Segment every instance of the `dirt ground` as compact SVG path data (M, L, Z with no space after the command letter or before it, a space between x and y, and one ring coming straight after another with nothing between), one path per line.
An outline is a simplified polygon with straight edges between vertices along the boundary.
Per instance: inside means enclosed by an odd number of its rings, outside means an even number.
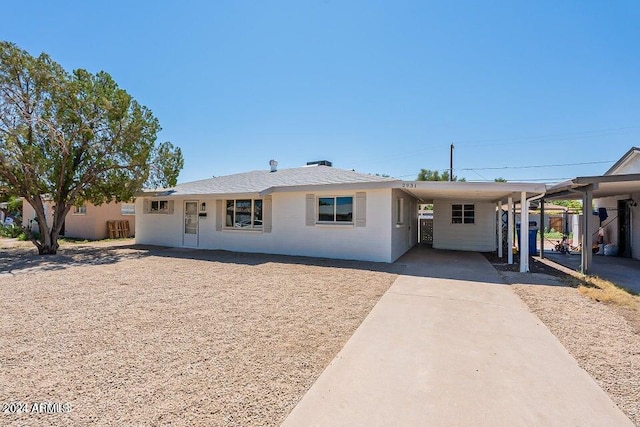
M583 369L587 371L610 396L618 406L636 425L640 426L640 311L609 305L595 301L579 293L576 287L569 286L570 281L561 273L535 260L531 265L532 273L524 275L513 271L509 266L494 264L506 282L511 284L514 291L544 323L575 358Z
M375 264L221 252L132 247L124 242L82 246L66 245L58 256L39 257L27 246L0 249L0 403L23 402L30 411L34 402L70 404L70 412L51 414L0 414L1 425L241 425L279 425L344 344L397 276Z

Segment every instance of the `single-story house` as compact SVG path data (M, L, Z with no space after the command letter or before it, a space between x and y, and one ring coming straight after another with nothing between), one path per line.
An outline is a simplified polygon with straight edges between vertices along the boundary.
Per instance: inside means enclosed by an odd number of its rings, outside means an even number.
M418 242L417 218L419 202L433 204L434 230L432 247L441 249L477 251L495 251L502 239L498 237L497 214L502 202L541 197L545 190L544 184L512 183L427 182L406 181L335 168L325 161L302 167L278 170L272 160L271 169L259 170L180 184L172 188L140 192L136 200L136 243L180 247L212 249L386 262L393 262ZM524 268L528 269L528 256Z
M67 215L61 232L61 236L80 239L97 240L103 239L109 237L109 232L107 226L107 221L128 221L129 237L135 236L135 203L119 203L114 201L97 206L87 202L81 206L74 206ZM23 227L29 227L34 231L39 231L34 208L25 200L23 202ZM45 215L47 219L47 224L51 227L53 220L53 203L50 201L45 201Z
M607 218L602 221L604 243L617 245L621 256L640 259L640 209L637 204L640 200L640 185L636 184L635 189L629 189L629 192L609 197L594 198L594 206L595 210L605 209ZM640 148L633 147L607 171L603 176L618 176L632 174L640 174Z
M581 222L582 226L583 246L589 248L600 240L605 244L614 244L618 246L618 252L622 256L640 259L640 209L637 205L640 201L640 148L634 146L622 156L609 170L602 175L579 177L549 187L545 199L582 199L584 206L592 206L594 211L585 210L589 216L589 220ZM582 272L588 272L592 259L592 251L588 250L582 252ZM598 216L590 214L598 212Z

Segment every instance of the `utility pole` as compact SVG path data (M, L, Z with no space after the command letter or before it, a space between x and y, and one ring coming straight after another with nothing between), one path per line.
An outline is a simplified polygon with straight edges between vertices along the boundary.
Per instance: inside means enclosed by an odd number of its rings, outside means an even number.
M453 159L454 145L455 144L451 143L450 148L450 164L449 177L449 181L453 181Z

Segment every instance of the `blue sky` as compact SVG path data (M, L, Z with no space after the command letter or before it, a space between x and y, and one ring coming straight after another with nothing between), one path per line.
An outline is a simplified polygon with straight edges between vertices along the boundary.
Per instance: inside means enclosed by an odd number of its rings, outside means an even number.
M133 2L33 1L27 7L19 2L4 3L0 38L13 42L35 55L44 51L69 70L76 68L109 72L123 88L154 112L164 128L159 137L182 147L186 165L180 176L181 182L256 169L268 169L271 157L279 161L280 168L300 166L311 160L329 159L338 167L413 179L420 168L448 169L450 143L455 143L455 173L470 180L492 179L500 176L512 180L549 180L602 173L633 145L640 146L640 3L636 1L445 1L439 2L302 0L290 1ZM552 165L589 162L610 162L558 167L525 168L521 166Z

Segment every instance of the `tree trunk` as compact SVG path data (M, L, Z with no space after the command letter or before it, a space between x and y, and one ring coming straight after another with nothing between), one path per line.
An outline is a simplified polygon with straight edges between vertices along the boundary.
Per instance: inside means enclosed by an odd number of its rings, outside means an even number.
M59 246L56 241L56 243L54 244L49 246L45 245L40 246L38 249L39 254L42 255L53 255L57 254L57 250Z
M35 237L30 231L27 233L34 244L38 249L39 255L47 255L56 254L59 246L57 242L59 231L56 231L55 216L53 227L49 228L46 218L46 210L47 208L40 195L27 200L32 206L35 212L39 230L39 239L36 239Z

